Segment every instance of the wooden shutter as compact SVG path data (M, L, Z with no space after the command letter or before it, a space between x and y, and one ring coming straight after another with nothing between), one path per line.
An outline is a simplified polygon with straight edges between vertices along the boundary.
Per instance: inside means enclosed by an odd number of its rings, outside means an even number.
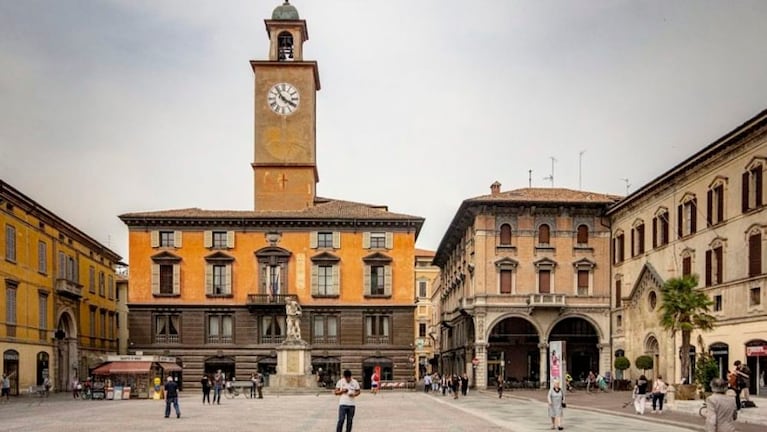
M181 248L182 246L182 232L180 231L174 231L174 245L172 245L176 248Z
M151 288L153 294L160 294L160 265L153 262L151 270Z
M682 272L683 276L687 276L691 275L691 258L689 255L688 257L684 257L682 261Z
M708 249L705 253L705 286L712 286L712 251Z
M683 205L679 204L681 205L678 205L677 218L677 223L678 237L681 238L685 235L683 230L684 224L684 220Z
M154 230L150 232L150 243L152 248L156 248L159 247L159 231L155 230Z
M362 245L363 249L370 249L370 232L363 232L363 238Z
M317 249L318 247L318 232L314 231L310 233L310 248L313 249Z
M180 264L174 264L173 267L173 294L175 295L179 295L180 293L180 286L181 282L180 273Z
M576 240L578 244L588 244L589 230L587 225L579 225L577 229L577 240Z
M669 214L668 213L664 213L661 221L663 229L662 238L664 246L665 245L669 243L670 231L669 232L670 227L668 218Z
M720 184L720 185L715 188L715 194L717 198L717 203L715 223L720 222L724 220L724 186Z
M707 222L708 226L714 225L713 224L713 204L712 200L714 195L713 190L709 189L707 192L707 210L706 214Z
M749 239L749 277L754 276L761 274L761 235L757 233L750 236Z
M539 239L538 243L541 244L549 244L550 242L550 232L549 227L547 224L544 224L540 225L538 230L539 234Z
M654 217L652 221L652 245L653 249L657 247L658 245L657 239L658 233L658 218Z
M615 285L616 305L616 307L621 307L622 303L622 280L618 279L620 280L616 280Z
M226 242L227 240L227 248L231 248L230 249L235 247L235 231L227 231L226 236L227 234Z
M636 252L635 245L635 236L636 228L635 228L631 230L630 245L630 256L633 257L635 256L635 250Z
M206 229L203 233L203 246L206 248L212 248L213 244L212 242L212 238L213 236L212 231Z
M761 207L763 203L763 168L761 164L753 169L751 174L755 176L756 189L755 187L755 207Z
M392 296L392 274L393 274L391 265L384 265L384 296Z
M577 284L579 288L588 288L589 284L589 273L591 273L587 270L578 270L577 275Z
M341 245L340 246L341 238L341 233L335 230L332 234L333 248L336 249L340 249Z
M319 295L318 268L320 267L316 264L312 264L311 271L311 293L314 297L315 296Z
M749 210L749 187L750 173L751 172L747 171L742 174L742 212L744 213Z
M503 224L500 228L500 245L506 246L511 245L511 228L509 224Z
M512 291L512 271L508 269L501 269L500 272L500 294L510 294Z
M550 293L550 277L551 275L550 270L539 270L538 274L539 278L539 293Z
M720 247L714 249L714 255L716 259L716 277L713 283L720 284L724 281L723 274L723 249L720 245Z
M645 227L644 222L643 224L637 227L638 239L638 246L639 252L640 254L644 253L645 249Z
M332 266L332 274L333 294L336 295L340 295L340 265L336 264Z
M697 229L697 198L694 198L689 202L690 206L690 234L694 234Z
M364 266L363 277L363 285L364 295L370 295L371 293L371 270L370 265L365 264Z
M625 236L626 235L622 234L619 237L619 250L620 262L623 262L625 259Z
M209 263L205 263L205 292L209 295L213 294L213 265Z
M391 232L386 232L385 235L385 248L388 249L392 249L393 247L393 233Z
M232 294L233 290L232 289L233 280L232 277L233 265L230 263L225 266L224 283L224 292L227 294Z

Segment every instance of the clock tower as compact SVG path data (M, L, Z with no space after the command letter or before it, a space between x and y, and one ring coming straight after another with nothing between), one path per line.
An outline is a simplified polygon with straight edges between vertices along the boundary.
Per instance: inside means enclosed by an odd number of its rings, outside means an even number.
M308 40L306 21L301 19L295 7L287 1L273 10L271 19L264 20L270 43L268 60L250 60L255 77L254 120L255 128L253 169L254 173L255 210L261 211L300 210L313 205L316 194L316 185L319 181L316 163L316 93L320 88L317 62L303 60L303 43Z

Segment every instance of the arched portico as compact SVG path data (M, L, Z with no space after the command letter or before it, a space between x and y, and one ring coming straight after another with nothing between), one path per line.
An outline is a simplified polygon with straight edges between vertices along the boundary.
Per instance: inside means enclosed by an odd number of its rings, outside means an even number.
M79 379L78 342L78 331L75 316L73 312L70 308L64 308L58 312L56 331L54 332L56 364L57 370L55 381L54 388L61 390L71 390L71 384L75 378Z
M565 345L565 352L562 357L566 371L576 380L587 377L590 371L603 374L609 370L610 351L602 348L609 346L604 342L604 333L599 326L591 317L573 314L565 316L553 323L548 333L547 342L556 341L563 341Z
M514 386L524 387L524 386L537 388L540 381L540 347L539 349L541 331L536 323L523 316L507 315L498 318L492 325L488 334L486 383L494 383L498 375L503 376L504 380Z

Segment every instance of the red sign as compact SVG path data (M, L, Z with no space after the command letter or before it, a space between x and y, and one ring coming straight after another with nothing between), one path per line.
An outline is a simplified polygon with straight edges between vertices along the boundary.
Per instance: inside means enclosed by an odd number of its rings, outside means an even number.
M749 356L767 356L767 346L763 345L761 346L747 346L746 349L746 355Z
M472 364L476 366L477 365L478 365L480 361L479 360L478 358L473 358L472 363Z

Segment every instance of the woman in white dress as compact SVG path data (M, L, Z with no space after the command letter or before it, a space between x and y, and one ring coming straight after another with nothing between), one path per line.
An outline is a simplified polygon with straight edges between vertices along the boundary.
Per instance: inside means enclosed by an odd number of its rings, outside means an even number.
M552 381L552 387L549 391L547 396L549 417L551 418L551 429L563 430L562 421L564 394L560 386L560 382L557 380Z

